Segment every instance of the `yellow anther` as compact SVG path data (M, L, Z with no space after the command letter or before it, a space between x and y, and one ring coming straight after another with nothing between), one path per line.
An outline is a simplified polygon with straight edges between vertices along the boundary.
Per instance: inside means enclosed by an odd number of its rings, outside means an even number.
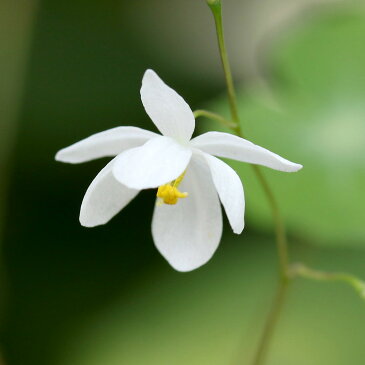
M186 198L189 194L185 192L180 192L177 188L183 179L185 174L185 172L181 175L175 180L168 184L162 185L158 188L157 195L158 198L162 199L162 202L166 204L173 205L177 203L179 198Z
M166 184L159 187L157 193L157 197L161 198L165 204L173 205L177 203L179 198L184 198L188 196L188 193L183 193L179 191L176 187L169 184Z

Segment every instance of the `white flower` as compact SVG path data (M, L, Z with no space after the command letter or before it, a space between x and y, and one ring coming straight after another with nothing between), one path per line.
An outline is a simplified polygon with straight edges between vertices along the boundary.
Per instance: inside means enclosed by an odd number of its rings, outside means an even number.
M195 126L194 115L187 103L172 89L165 84L153 70L146 70L142 82L141 97L144 108L163 136L135 127L118 127L95 134L58 152L55 160L71 163L80 163L107 156L117 156L103 168L93 181L86 192L81 206L80 221L83 226L92 227L106 223L123 208L143 189L158 188L158 200L154 210L152 225L152 234L156 247L172 266L178 271L190 271L204 264L212 257L220 242L222 231L222 215L219 199L224 208L233 231L238 234L243 231L245 202L243 187L240 179L234 170L225 163L212 155L265 166L285 172L294 172L302 167L246 140L230 134L218 132L209 132L191 139Z

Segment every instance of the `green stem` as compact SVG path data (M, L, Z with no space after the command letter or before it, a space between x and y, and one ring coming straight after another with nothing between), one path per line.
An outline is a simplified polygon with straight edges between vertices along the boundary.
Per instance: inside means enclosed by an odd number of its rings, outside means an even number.
M220 123L226 127L233 129L234 129L238 126L236 124L228 120L217 114L212 112L200 109L193 112L195 118L204 117L214 120Z
M232 119L236 124L236 128L240 133L240 124L237 107L235 90L231 71L225 44L223 27L222 16L222 12L221 1L215 1L212 3L208 3L212 11L214 17L219 48L221 60L224 72L227 89L230 108Z
M284 224L280 212L278 204L272 191L266 179L262 173L261 169L256 165L251 165L251 166L265 193L267 199L271 208L275 227L276 241L277 249L279 260L279 265L281 277L281 281L286 281L290 278L288 274L289 262L288 243Z
M268 350L268 346L273 336L274 331L284 304L287 292L287 288L289 284L289 281L283 281L281 280L275 293L273 302L269 313L266 319L259 343L254 356L253 364L263 364L266 358Z
M262 187L271 208L273 218L275 226L277 251L278 251L280 272L279 283L272 306L266 321L254 358L253 365L263 365L277 323L284 304L289 281L291 279L288 274L289 265L288 252L288 247L284 225L280 213L276 199L267 181L258 166L252 165L253 170ZM212 11L214 17L220 54L225 77L232 120L237 124L232 130L240 137L244 137L243 133L241 129L237 106L236 95L225 44L222 17L222 9L220 0L208 0L208 4Z
M308 267L301 263L295 263L290 266L289 274L293 278L298 276L309 279L320 281L334 281L343 282L349 285L364 299L365 299L365 282L361 280L353 275L346 273L333 273L316 270Z

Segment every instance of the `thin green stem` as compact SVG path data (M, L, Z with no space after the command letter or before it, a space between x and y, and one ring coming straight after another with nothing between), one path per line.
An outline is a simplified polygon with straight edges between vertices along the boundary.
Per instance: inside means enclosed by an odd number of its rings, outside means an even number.
M276 199L267 181L259 168L253 165L252 167L256 176L262 187L271 208L273 218L275 226L277 251L278 251L279 263L280 270L279 283L272 306L266 321L254 358L253 365L263 365L277 323L284 304L287 290L290 279L288 272L289 264L287 239L284 226ZM225 44L223 28L221 0L216 0L212 1L208 0L208 4L212 11L214 17L221 60L225 77L231 114L232 119L237 126L231 129L240 137L244 137L240 124L237 105L236 95Z
M251 165L251 166L265 193L267 199L271 208L275 227L276 240L280 271L282 280L286 282L289 278L288 274L289 260L288 245L287 238L283 221L280 212L278 204L272 191L266 179L262 173L261 169L256 165Z
M252 364L255 365L261 365L265 362L269 346L273 337L275 328L277 324L284 305L287 291L291 278L288 274L289 268L289 259L287 239L284 226L276 199L267 181L260 170L256 165L251 165L257 177L261 184L271 208L275 226L277 253L278 251L280 274L278 286L268 315L256 350Z
M263 364L266 358L268 350L267 344L271 341L277 323L284 304L287 293L287 288L289 284L289 281L279 281L279 282L269 314L268 314L260 340L254 356L253 364L258 365Z
M204 117L214 120L220 123L224 126L233 129L234 129L238 126L236 124L224 118L218 114L205 110L200 109L193 112L195 118Z
M268 316L265 323L264 328L254 359L254 364L259 365L264 363L268 348L267 344L269 343L283 307L287 291L287 287L292 279L299 277L319 281L327 281L344 282L353 288L360 296L365 301L365 282L353 275L346 273L334 273L321 271L310 268L301 263L289 264L286 236L280 214L275 214L276 220L275 224L276 230L276 241L280 264L280 268L286 268L286 270L281 272L282 275ZM201 116L220 122L229 127L234 131L235 125L219 115L205 110L196 110L193 115L197 118ZM279 212L276 201L266 181L263 177L260 169L256 173L268 197L271 201L271 206L275 207L275 211ZM255 170L257 167L253 165Z
M222 9L220 1L216 1L212 4L208 4L212 11L214 17L219 48L219 51L224 72L227 87L228 95L229 102L232 119L236 124L237 131L240 131L240 124L236 100L236 95L233 80L225 44L223 27L222 16Z
M320 271L310 268L305 265L301 263L295 263L290 266L289 272L290 276L294 278L298 276L309 279L320 281L330 281L343 282L349 285L365 300L365 282L353 275L346 273L334 272L336 273Z

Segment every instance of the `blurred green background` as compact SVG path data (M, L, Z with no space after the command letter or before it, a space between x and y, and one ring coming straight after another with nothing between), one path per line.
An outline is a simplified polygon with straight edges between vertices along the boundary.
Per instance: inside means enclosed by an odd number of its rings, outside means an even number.
M204 107L229 116L211 16L204 1L186 0L95 1L2 0L0 7L0 160L0 240L1 247L0 290L0 365L32 365L249 364L276 284L276 259L270 215L260 188L247 166L231 163L241 174L247 196L246 229L241 236L234 236L227 225L220 247L211 261L199 270L184 274L176 272L168 265L153 246L150 230L155 191L145 191L106 226L87 230L79 225L78 214L84 192L106 160L71 166L53 161L57 150L96 132L120 125L131 125L154 129L143 108L138 94L144 69L152 68L187 100L193 109ZM348 271L365 279L365 50L365 11L363 1L310 0L225 0L224 7L227 41L239 87L239 106L245 132L251 140L305 166L300 173L291 175L265 170L280 202L291 240L292 258L326 270ZM299 280L294 283L273 343L268 365L364 364L365 303L349 288L340 284L325 284ZM197 133L221 128L208 121L198 120Z

